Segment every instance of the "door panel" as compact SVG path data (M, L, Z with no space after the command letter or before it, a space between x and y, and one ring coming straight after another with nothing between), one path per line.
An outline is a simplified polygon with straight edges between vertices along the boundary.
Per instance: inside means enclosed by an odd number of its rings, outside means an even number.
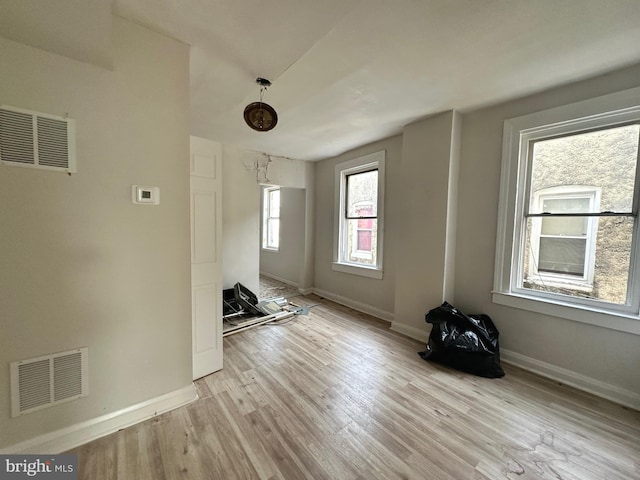
M221 147L219 143L191 136L191 219L192 305L192 334L193 378L196 379L222 369L223 364L222 337L222 303L221 238Z

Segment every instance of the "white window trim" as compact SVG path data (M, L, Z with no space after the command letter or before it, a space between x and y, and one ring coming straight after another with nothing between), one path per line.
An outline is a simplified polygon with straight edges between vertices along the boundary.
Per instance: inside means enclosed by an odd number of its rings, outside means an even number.
M582 305L578 300L569 302L560 301L556 295L545 298L544 294L531 295L512 289L512 279L517 278L519 265L515 265L513 247L522 241L521 232L514 228L516 216L524 210L525 195L515 195L524 189L526 177L518 158L527 153L528 142L540 138L600 127L608 123L620 123L640 120L640 87L631 89L523 116L505 120L503 143L494 282L492 297L494 303L621 331L640 335L640 227L640 221L636 220L634 230L634 242L632 246L631 269L636 275L630 279L631 299L630 306L617 309L605 304L600 308L592 303ZM634 213L638 215L638 187L634 196ZM636 172L636 186L640 182L640 164Z
M276 190L280 190L280 186L274 186L270 187L264 187L263 192L263 197L262 199L263 203L262 226L262 250L273 252L279 252L279 243L277 247L273 247L268 245L268 225L270 206L270 192Z
M384 200L385 166L385 150L340 163L335 165L334 224L334 237L332 270L376 279L383 279L383 273ZM343 229L342 214L344 210L345 194L343 187L345 177L349 174L357 173L373 167L378 168L378 194L377 217L377 261L375 266L369 266L340 261L340 250L343 244L343 238L346 233Z

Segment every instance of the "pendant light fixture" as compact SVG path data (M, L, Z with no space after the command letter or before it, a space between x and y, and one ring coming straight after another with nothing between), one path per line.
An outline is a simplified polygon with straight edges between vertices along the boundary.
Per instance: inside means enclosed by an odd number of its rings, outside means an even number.
M255 82L260 86L260 100L247 105L244 110L244 117L245 121L249 127L257 131L267 131L271 130L276 126L278 119L276 111L269 105L262 101L264 92L271 84L270 80L258 77Z

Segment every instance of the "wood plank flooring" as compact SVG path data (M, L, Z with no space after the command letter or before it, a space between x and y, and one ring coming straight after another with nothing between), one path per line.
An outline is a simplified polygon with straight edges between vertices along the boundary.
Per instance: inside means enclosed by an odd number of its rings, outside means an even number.
M300 295L298 288L289 285L264 275L260 275L259 280L259 291L257 294L259 300L263 300L278 297L292 298Z
M280 325L262 326L224 339L224 370L195 382L201 398L194 403L77 448L81 479L225 479L343 479L428 479L483 480L506 479L619 480L640 479L640 413L506 365L504 379L483 379L423 361L417 354L425 345L389 331L386 323L315 297L296 297L296 303L316 304L308 316L299 316Z

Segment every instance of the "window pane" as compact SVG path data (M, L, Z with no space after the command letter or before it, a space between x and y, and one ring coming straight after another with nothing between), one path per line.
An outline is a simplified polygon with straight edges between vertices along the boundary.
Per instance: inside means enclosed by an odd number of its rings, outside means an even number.
M269 216L273 218L279 218L280 214L280 190L279 189L275 190L271 190L269 193Z
M279 248L279 219L275 218L268 219L268 238L267 242L269 247L274 248Z
M357 240L357 251L364 251L371 252L371 244L372 232L369 230L359 230Z
M630 264L634 218L626 217L599 217L593 257L593 283L579 279L580 271L580 259L587 254L584 250L587 243L587 238L539 237L536 241L535 230L536 217L527 219L522 288L596 299L617 304L625 304L627 297L627 286Z
M373 219L369 220L370 224L370 229L365 229L358 227L361 220L355 219L349 219L347 222L347 246L346 259L348 262L366 265L375 265L377 252L377 219Z
M553 218L542 218L542 222L541 235L552 235L587 236L587 227L589 220L587 217L557 217Z
M567 196L563 198L544 198L542 202L543 204L542 208L543 212L556 213L588 213L591 211L590 204L590 199L587 197L571 197Z
M349 217L362 216L377 216L378 171L374 170L366 172L353 174L347 176L347 190L346 194L347 204L347 214Z
M538 270L541 271L583 276L585 272L586 239L567 238L557 237L545 237L540 238L539 253L539 261Z
M636 124L545 140L536 141L533 145L531 179L531 194L530 209L531 213L554 212L553 207L559 206L550 200L544 202L545 207L534 201L534 196L540 189L573 185L581 185L601 188L600 211L630 212L632 208L633 191L638 153L638 141L640 133L640 126Z
M359 229L371 229L373 224L373 219L367 218L362 218L364 219L359 219L357 220L357 224Z

